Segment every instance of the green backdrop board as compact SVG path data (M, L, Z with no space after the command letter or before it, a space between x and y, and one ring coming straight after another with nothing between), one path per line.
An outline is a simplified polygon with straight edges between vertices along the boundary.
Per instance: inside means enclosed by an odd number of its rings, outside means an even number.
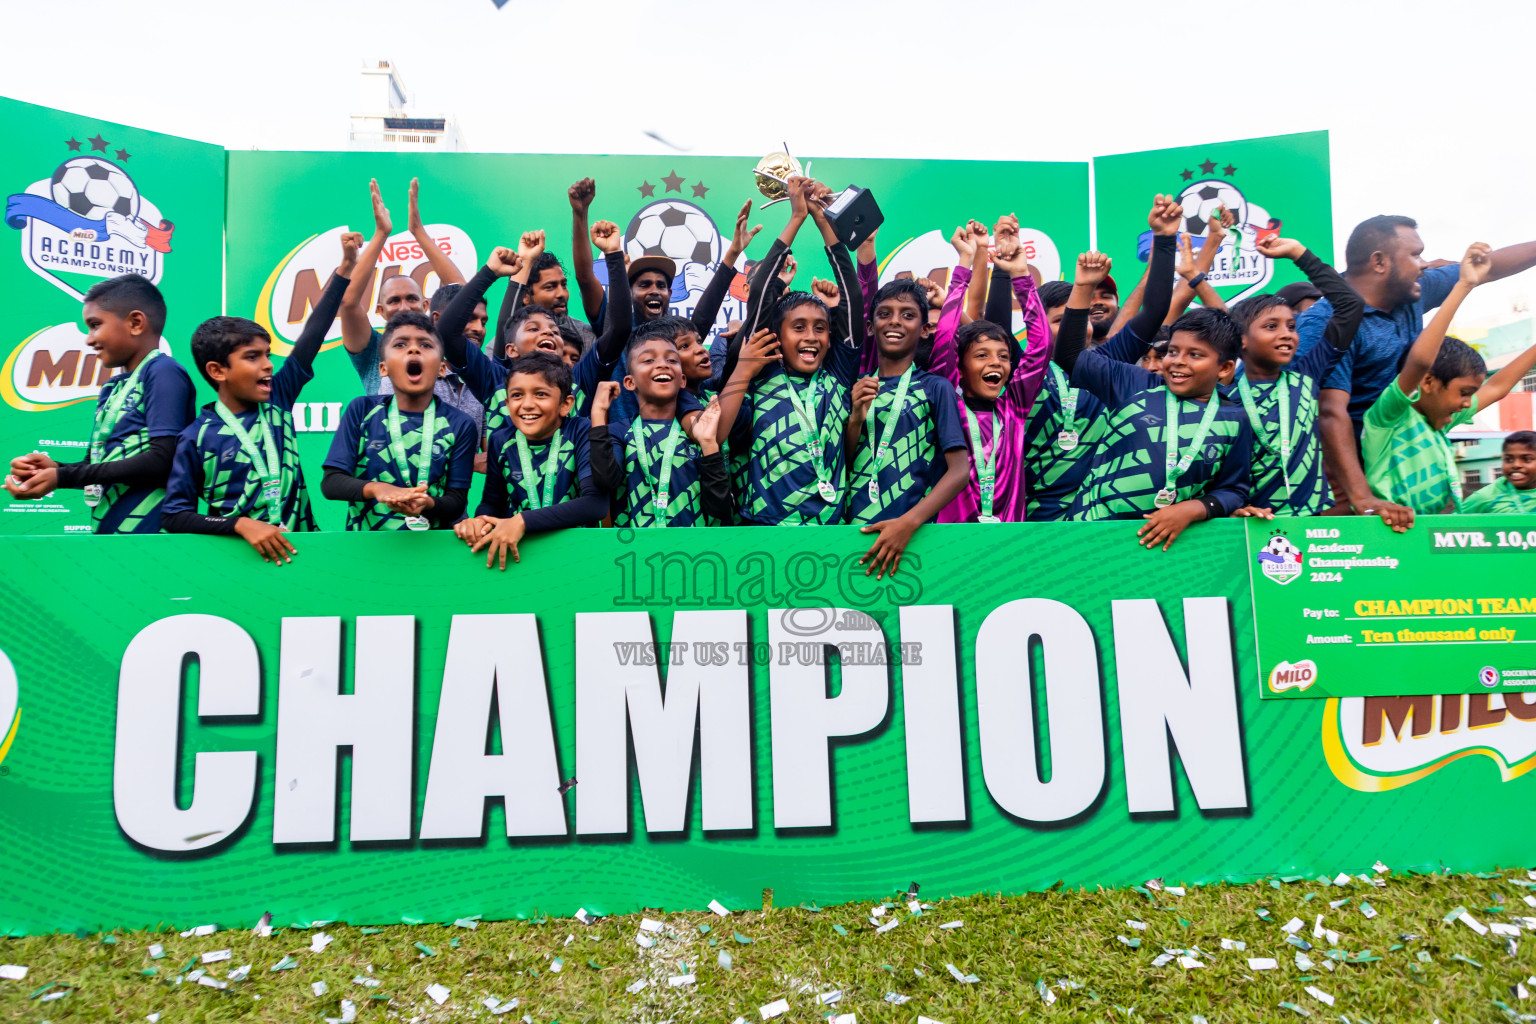
M1536 718L1536 696L1528 706L1524 695L1536 688L1536 593L1529 583L1530 551L1536 547L1536 515L1421 517L1410 531L1398 535L1362 518L1247 520L1249 548L1257 553L1249 564L1255 614L1259 693L1266 698L1501 692L1509 714ZM1505 715L1483 697L1472 705L1470 724L1476 728Z
M192 537L0 538L8 579L48 581L0 591L0 840L9 879L0 930L17 932L197 924L334 919L359 923L665 908L756 907L766 886L781 905L869 898L918 881L931 894L1221 879L1442 865L1464 871L1527 861L1536 823L1507 811L1531 800L1536 721L1488 714L1504 695L1258 701L1243 523L1222 521L1190 529L1168 553L1139 549L1132 524L961 525L920 530L899 576L875 583L855 567L869 540L853 530L584 531L528 540L521 563L495 573L447 535L304 535L294 564L274 569L236 540Z
M1150 245L1146 220L1153 194L1174 194L1184 207L1184 229L1199 239L1217 208L1223 206L1237 217L1238 227L1222 246L1208 278L1228 305L1247 295L1273 291L1304 276L1288 261L1270 261L1254 249L1259 234L1277 229L1282 236L1298 239L1326 262L1332 262L1331 186L1327 132L1314 132L1100 157L1094 158L1097 246L1111 257L1121 296L1126 297L1145 268Z
M86 453L96 394L110 375L86 344L80 309L84 293L101 280L129 272L145 274L164 291L169 309L165 337L170 352L190 367L186 345L193 326L221 309L226 151L218 147L0 97L0 114L7 126L6 147L0 158L0 186L5 209L0 259L11 314L0 344L0 453L4 459L38 449L62 461L80 461ZM78 490L34 502L5 502L0 511L0 534L90 532L90 518ZM202 401L212 394L200 388Z
M397 273L415 274L429 297L438 284L406 228L408 182L419 177L422 214L429 232L468 278L499 243L515 246L521 231L544 228L550 249L569 267L572 241L568 185L588 175L598 182L590 217L612 220L623 228L627 252L639 256L648 246L672 256L682 269L671 296L674 312L690 315L727 245L742 202L763 200L753 185L751 158L364 153L230 152L229 162L228 312L264 322L277 339L292 341L340 254L338 235L347 228L369 234L374 228L367 182L378 179L393 220L393 234L371 288ZM874 193L886 218L878 238L883 281L904 273L946 281L956 255L947 240L953 228L971 217L991 223L1003 213L1019 211L1032 260L1046 278L1055 278L1087 243L1087 163L1043 163L814 159L808 170L838 189L852 182ZM305 464L321 462L344 404L360 392L358 376L340 344L340 326L334 326L297 419ZM797 245L799 289L831 274L813 224L806 224ZM787 202L751 215L765 229L747 251L747 261L763 255L788 218ZM743 315L744 295L738 284L720 311L718 327ZM497 283L489 293L491 317L495 316L504 287ZM321 527L340 528L341 519L320 508ZM571 313L580 318L582 306L572 278Z

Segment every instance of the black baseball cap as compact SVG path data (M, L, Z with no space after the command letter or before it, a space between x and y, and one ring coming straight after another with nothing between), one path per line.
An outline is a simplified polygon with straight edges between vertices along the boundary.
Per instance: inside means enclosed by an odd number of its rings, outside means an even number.
M1293 307L1302 301L1309 299L1319 300L1324 297L1320 290L1309 282L1294 282L1279 289L1275 294L1288 305Z

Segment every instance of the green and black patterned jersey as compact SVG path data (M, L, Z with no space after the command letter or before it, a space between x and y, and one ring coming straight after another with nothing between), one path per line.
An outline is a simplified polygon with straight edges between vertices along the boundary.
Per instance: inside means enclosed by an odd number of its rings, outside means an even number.
M847 490L843 434L850 411L849 388L838 376L821 369L809 378L785 371L775 363L754 377L745 396L730 436L731 450L747 457L736 493L738 516L743 525L828 525L842 522ZM796 411L789 388L795 388L816 423L816 432L809 430ZM856 366L857 350L834 342L828 357L849 358ZM820 470L816 465L813 447L820 438ZM822 480L830 487L830 497L821 493Z
M235 418L248 435L259 440L258 422L264 423L272 438L279 469L279 496L275 513L263 499L263 483L237 436L218 414L214 403L209 403L181 435L168 484L164 513L198 512L200 502L211 516L246 517L284 526L290 532L317 530L298 455L290 404L281 406L275 399ZM278 372L274 379L274 394L277 390Z
M179 436L194 417L194 388L187 371L170 356L157 352L142 360L134 373L116 375L101 388L97 406L90 463L97 464L125 460L146 452L154 438ZM160 533L165 488L107 484L97 504L90 508L96 534ZM107 422L115 414L115 422Z
M528 479L523 468L514 427L507 425L492 432L488 443L487 480L476 514L507 518L522 512L575 499L581 494L580 480L591 475L589 456L589 421L578 417L569 417L562 421L559 431L559 449L555 454L556 468L548 505L543 501L546 495L550 449L554 437L528 444L531 466L536 479Z
M1134 365L1116 361L1096 349L1083 353L1074 367L1072 384L1092 391L1104 403L1106 420L1095 463L1069 517L1076 520L1138 519L1155 510L1154 498L1166 485L1167 387L1162 377ZM1211 497L1227 516L1247 504L1253 436L1241 406L1226 401L1217 392L1208 399L1220 403L1209 430L1189 466L1177 479L1176 500ZM1208 408L1205 402L1182 400L1177 402L1180 458L1187 453Z
M324 464L361 479L405 487L418 483L416 461L423 441L424 413L400 413L404 466L397 465L387 425L393 394L357 397L347 406ZM432 444L427 493L436 498L448 488L467 490L472 481L474 456L478 447L476 424L460 411L434 399L436 423ZM349 502L346 530L408 530L405 516L376 501Z
M874 465L879 443L884 438L901 379L900 375L881 377L880 389L868 415L849 477L847 521L855 525L899 517L921 501L945 474L945 451L966 449L953 385L941 377L914 369L901 409L897 411L889 452L878 472L875 501L871 501L869 488L876 475Z
M710 516L704 491L704 463L707 458L698 444L685 434L678 420L637 419L609 425L607 462L614 470L617 486L611 489L614 526L642 528L661 526L674 527L722 525L721 519L731 513L729 506L715 509L724 516ZM670 438L677 437L666 482L669 500L664 522L657 516L656 489L662 480L663 457ZM609 488L600 471L601 454L594 448L592 455L594 478L599 480L599 487ZM645 431L645 464L637 443L637 433ZM723 462L717 462L718 472L723 472Z
M1043 385L1027 416L1024 461L1026 492L1026 520L1031 521L1055 521L1066 517L1074 499L1089 474L1104 426L1103 405L1091 392L1081 388L1060 387L1065 375L1053 362L1048 369ZM1069 423L1063 398L1076 393L1076 405ZM1059 441L1065 432L1074 443L1069 448L1063 448Z

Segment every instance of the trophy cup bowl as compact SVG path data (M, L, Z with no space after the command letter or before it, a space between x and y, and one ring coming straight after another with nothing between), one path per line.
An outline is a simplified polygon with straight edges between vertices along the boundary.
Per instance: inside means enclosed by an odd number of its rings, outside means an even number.
M759 204L759 210L788 199L788 178L795 176L802 176L804 172L800 163L786 151L769 153L759 161L753 172L757 189L769 201Z

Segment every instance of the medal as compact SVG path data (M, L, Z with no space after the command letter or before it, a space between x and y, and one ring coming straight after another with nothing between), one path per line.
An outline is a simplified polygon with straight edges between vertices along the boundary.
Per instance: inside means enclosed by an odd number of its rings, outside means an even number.
M822 370L818 370L809 380L807 385L810 395L809 403L798 393L792 380L786 376L785 385L793 410L810 436L807 445L813 461L813 466L817 479L817 490L823 500L829 504L837 503L838 493L830 478L831 474L824 462L821 429L812 413L819 411Z
M144 366L161 353L156 349L146 354L132 373L121 379L103 403L99 404L94 417L89 449L91 464L99 464L106 461L106 443L122 418L129 395L137 390ZM83 487L85 505L93 509L101 503L105 494L105 485L91 484Z
M1076 447L1079 441L1079 433L1073 430L1062 430L1058 435L1056 444L1064 451L1071 451Z
M437 425L436 402L434 397L423 412L422 438L416 454L414 478L403 441L398 404L391 398L386 424L390 440L390 452L396 468L407 486L430 482L433 445ZM406 515L404 521L408 529L418 531L428 529L430 525L427 517Z
M902 374L895 389L887 420L875 450L870 471L872 475L868 489L869 500L872 505L878 503L880 491L878 481L879 473L889 458L900 413L904 408L915 364L911 364ZM872 402L869 414L871 418L875 418L875 405L879 397L877 393L876 400ZM875 436L872 429L871 437Z
M670 499L670 481L676 451L684 433L675 419L669 422L666 440L662 444L659 470L653 469L650 452L645 444L646 421L639 419L634 422L633 438L637 454L637 461L645 478L650 484L655 494L653 505L655 511L656 525L663 527L668 526Z
M1048 364L1060 398L1063 427L1057 437L1057 446L1064 452L1070 452L1079 444L1080 436L1075 427L1075 416L1080 393L1078 389L1070 388L1066 375L1059 365L1053 361Z
M237 440L259 482L257 507L252 509L251 518L262 519L274 525L281 524L281 489L280 470L276 447L270 426L258 407L255 414L255 431L247 432L238 418L220 402L216 401L213 408Z
M995 480L998 455L1002 447L1005 422L994 409L991 414L993 428L992 447L990 455L986 449L981 436L979 419L968 405L962 405L965 415L972 448L972 458L976 469L979 497L978 522L1001 522L994 514Z
M1165 390L1165 486L1157 492L1153 503L1159 508L1167 507L1177 501L1177 482L1201 450L1218 410L1219 404L1218 394L1213 393L1209 398L1195 434L1183 456L1179 456L1179 415L1181 400L1169 390Z

